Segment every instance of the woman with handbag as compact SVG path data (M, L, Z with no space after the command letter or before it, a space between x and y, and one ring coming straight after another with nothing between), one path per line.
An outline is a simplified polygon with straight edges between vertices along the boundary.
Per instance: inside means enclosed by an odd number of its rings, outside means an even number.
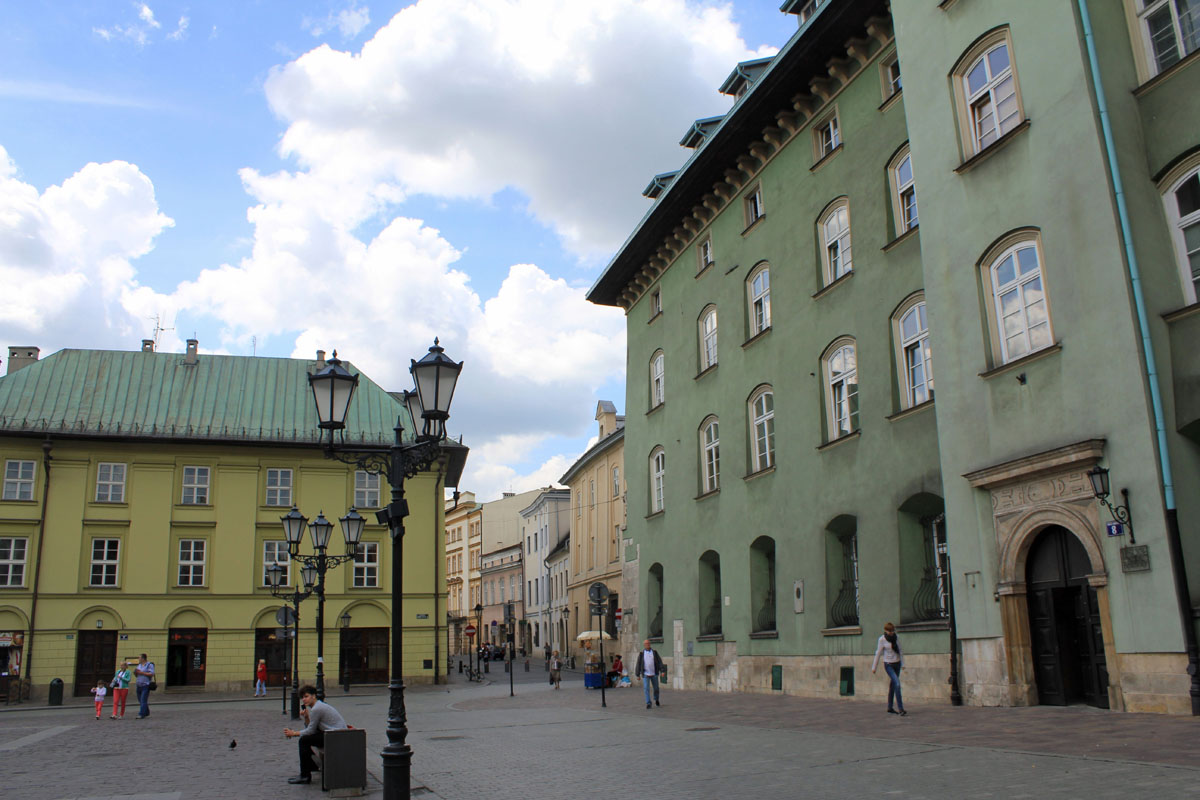
M900 673L902 666L902 654L893 622L886 622L883 634L879 638L871 672L875 673L881 656L889 679L888 700L887 712L906 716L902 698L900 680ZM898 710L893 705L893 697Z
M117 670L111 682L113 693L112 719L124 718L129 686L133 678L127 661L122 661Z

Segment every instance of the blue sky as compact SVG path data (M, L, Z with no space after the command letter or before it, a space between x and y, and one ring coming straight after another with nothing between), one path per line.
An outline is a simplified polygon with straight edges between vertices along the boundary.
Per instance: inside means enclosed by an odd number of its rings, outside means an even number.
M649 205L639 192L654 173L678 167L689 153L675 144L692 119L725 112L730 102L715 90L737 61L773 53L797 27L773 2L690 2L686 0L421 0L417 2L153 2L61 0L11 5L0 30L0 284L0 346L136 348L161 319L160 350L178 350L195 333L202 352L304 357L335 348L390 390L408 386L406 367L438 334L450 355L468 362L450 425L473 450L463 484L484 499L553 482L589 443L597 399L624 405L624 321L620 311L589 306L582 296Z

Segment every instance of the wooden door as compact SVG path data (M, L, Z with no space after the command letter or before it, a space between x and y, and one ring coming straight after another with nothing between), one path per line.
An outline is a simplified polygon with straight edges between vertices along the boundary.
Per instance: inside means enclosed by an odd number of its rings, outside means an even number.
M99 680L110 681L116 670L117 636L116 631L78 631L77 636L77 651L74 696L88 696Z

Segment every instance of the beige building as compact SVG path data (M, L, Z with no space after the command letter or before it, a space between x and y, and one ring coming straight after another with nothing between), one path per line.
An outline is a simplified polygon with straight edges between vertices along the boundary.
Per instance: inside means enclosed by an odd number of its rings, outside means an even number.
M580 632L600 627L617 639L617 610L621 608L622 567L621 548L626 519L624 460L624 416L618 415L614 403L601 401L597 404L598 441L582 455L560 479L571 493L570 528L566 608L568 612L566 644L570 653L578 651L575 638ZM594 619L589 612L588 587L595 582L605 583L610 593L603 619Z
M502 646L508 640L509 626L524 622L524 609L522 599L523 569L522 549L520 543L485 553L482 558L481 575L484 596L482 616L484 628L483 641ZM519 648L522 644L520 631L514 631L514 645ZM513 603L512 617L506 618L504 610L507 603Z
M445 570L447 578L447 617L449 644L449 652L453 654L463 654L467 652L468 646L463 632L469 617L473 616L474 603L470 602L469 579L471 572L471 555L468 542L470 526L478 507L475 501L473 492L461 492L445 503Z

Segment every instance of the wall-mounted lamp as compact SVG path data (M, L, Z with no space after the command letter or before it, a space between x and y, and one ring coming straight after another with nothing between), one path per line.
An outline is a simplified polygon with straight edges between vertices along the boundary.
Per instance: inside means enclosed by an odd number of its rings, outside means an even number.
M1107 499L1110 494L1109 470L1098 465L1086 474L1092 485L1094 494L1109 511L1114 521L1106 525L1109 535L1121 535L1121 525L1128 526L1130 544L1136 544L1132 522L1127 488L1122 488L1121 493L1125 503L1114 507Z
M97 618L96 623L96 628L101 629L99 628L103 628L103 620Z

